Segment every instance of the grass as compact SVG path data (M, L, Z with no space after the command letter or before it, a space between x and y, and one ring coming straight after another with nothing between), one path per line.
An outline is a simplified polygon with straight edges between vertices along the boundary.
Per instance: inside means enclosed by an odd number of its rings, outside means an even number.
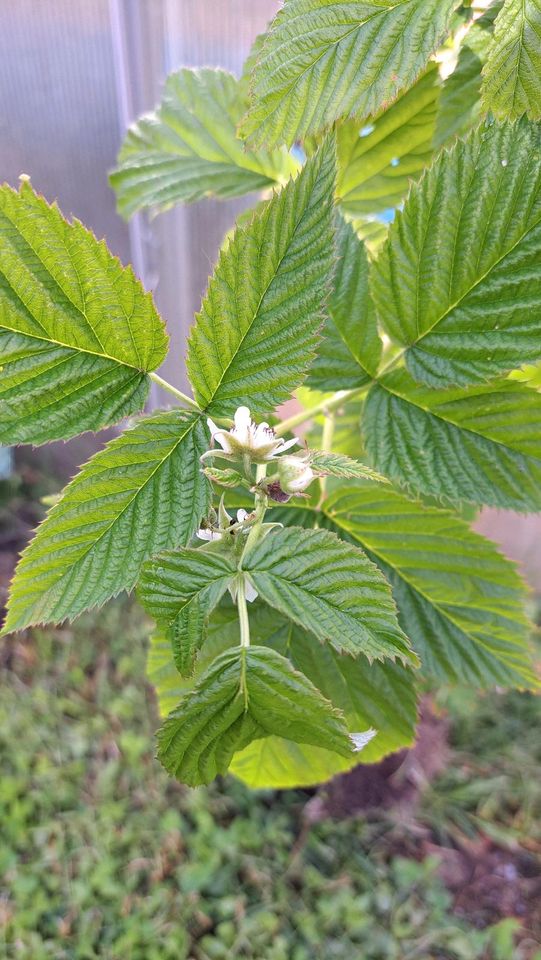
M451 844L470 842L492 830L504 846L518 845L533 857L539 848L541 748L533 726L540 713L533 698L513 695L469 701L464 693L447 698L457 717L452 730L454 757L447 773L429 789L415 825L400 825L382 817L316 824L299 847L306 791L252 794L232 778L208 788L188 791L167 778L153 757L153 732L157 724L153 696L144 682L145 628L139 610L118 601L95 616L85 616L69 629L35 632L30 638L6 641L2 651L0 823L0 955L7 960L237 960L520 960L540 956L531 933L516 937L519 924L511 918L481 930L453 912L453 899L440 878L437 856L414 857L418 832Z

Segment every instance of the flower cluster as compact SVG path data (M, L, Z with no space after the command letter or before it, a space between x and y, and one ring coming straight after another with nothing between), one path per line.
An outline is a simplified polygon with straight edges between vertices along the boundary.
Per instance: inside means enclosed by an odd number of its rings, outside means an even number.
M301 494L316 477L310 466L310 455L306 452L296 455L285 453L300 441L296 438L285 441L281 437L277 437L273 429L265 422L258 424L252 422L249 409L244 406L237 408L234 418L234 426L229 430L218 428L211 419L207 420L213 444L218 443L218 447L214 446L201 457L202 462L214 457L251 464L267 464L273 461L276 465L276 473L266 479L263 487L271 499L284 502L292 496Z

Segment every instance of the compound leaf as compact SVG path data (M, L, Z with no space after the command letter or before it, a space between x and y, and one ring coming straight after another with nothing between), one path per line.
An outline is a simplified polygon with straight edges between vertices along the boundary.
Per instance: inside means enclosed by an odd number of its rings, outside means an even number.
M349 731L353 733L375 727L376 733L363 748L362 763L374 763L390 752L410 745L414 737L416 718L416 688L414 672L390 661L369 663L366 659L340 655L330 647L321 644L275 610L258 601L250 605L249 613L252 644L269 646L290 659L294 667L310 679L322 694L344 713ZM322 746L294 742L277 734L254 741L232 757L230 771L252 787L288 788L314 785L350 768L359 762L358 754L345 757ZM173 663L169 640L158 633L150 640L148 678L155 686L162 715L168 713L187 690L187 684L180 677ZM206 628L206 636L196 667L196 676L200 675L217 656L229 647L238 644L238 616L235 606L223 602L212 614Z
M284 622L282 632L287 637L287 653L295 667L310 679L323 695L344 713L349 730L356 731L374 727L377 733L364 747L360 758L356 755L346 758L321 746L301 744L276 736L254 741L233 757L231 772L253 788L271 787L277 789L309 786L323 782L357 764L360 760L364 763L374 763L389 753L409 745L413 742L417 717L415 679L412 671L391 662L369 664L366 659L340 655L329 646L323 646L294 624ZM275 643L276 629L276 612L264 607L259 611L264 617L251 617L252 633L258 638L259 621L273 620Z
M376 114L396 98L400 91L413 84L446 34L456 0L305 0L287 0L275 18L265 41L259 44L257 61L252 71L250 96L251 106L240 130L252 145L292 144L296 139L324 130L341 117L366 117Z
M117 195L119 212L127 218L138 210L150 207L164 210L178 202L190 203L208 196L234 197L284 182L298 165L284 149L271 153L246 151L236 134L236 127L244 112L246 105L238 82L233 75L222 69L199 69L182 69L168 76L161 102L156 112L142 117L129 130L118 157L118 166L109 179Z
M524 612L524 586L513 564L498 553L494 545L469 529L466 523L449 512L409 500L399 493L381 485L366 484L339 491L329 497L322 508L335 527L362 547L376 561L391 583L399 611L399 619L420 656L423 670L445 681L461 681L484 687L494 684L523 687L538 686L528 646L529 625Z
M458 141L449 152L443 151L419 183L413 185L403 211L399 212L372 270L372 292L380 320L389 334L404 346L407 366L415 379L437 387L471 384L494 377L541 356L541 278L537 267L541 249L541 130L525 120L518 123L482 125L464 141Z
M522 383L506 380L476 387L433 390L417 385L404 369L387 375L371 388L365 404L363 420L364 441L370 461L381 472L418 493L428 494L456 502L462 501L528 512L541 510L541 393Z
M296 742L321 745L349 758L355 751L355 743L349 734L342 715L320 693L307 678L293 668L287 659L272 649L253 646L228 650L219 656L199 679L194 688L184 696L179 705L167 718L158 734L158 757L169 773L191 786L210 782L218 773L225 773L235 752L254 739L277 733Z
M149 294L145 292L129 268L124 268L95 237L76 220L68 224L55 205L50 206L25 182L18 193L5 184L0 190L0 442L40 444L108 426L144 407L149 381L147 374L161 364L167 353L167 333Z
M333 264L333 218L332 201L335 171L334 141L330 137L294 180L257 212L249 226L239 226L221 255L190 336L187 365L195 395L200 405L216 416L230 416L241 403L248 405L254 414L265 413L287 398L303 379L314 356Z
M112 441L85 465L40 526L36 535L21 557L12 586L5 631L21 629L29 625L73 618L84 610L101 604L124 589L130 590L137 580L143 561L161 549L186 542L191 538L209 504L209 485L201 473L199 458L208 445L206 429L197 415L174 410L142 419L134 427Z
M243 558L242 566L261 598L298 624L307 629L323 642L328 642L336 649L357 656L362 653L370 659L398 658L405 663L415 663L407 638L398 627L395 610L388 585L377 569L360 550L342 542L326 530L306 530L296 527L272 530L252 547Z
M342 454L329 453L322 451L310 451L310 465L315 471L325 475L342 478L370 479L376 481L385 483L389 482L386 477L378 474L365 464L351 458Z

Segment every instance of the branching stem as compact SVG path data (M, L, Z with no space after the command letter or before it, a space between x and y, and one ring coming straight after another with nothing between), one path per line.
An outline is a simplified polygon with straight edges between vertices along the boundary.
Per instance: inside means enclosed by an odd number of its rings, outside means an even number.
M183 405L197 412L201 412L198 404L191 398L179 390L167 381L154 372L149 373L150 379L163 389L175 396Z
M290 431L296 427L310 420L315 416L322 413L326 414L331 413L337 410L345 403L359 396L366 390L366 386L349 390L339 391L329 398L310 408L304 410L280 423L275 430L276 435L280 436Z
M281 422L275 429L275 435L281 436L322 413L328 415L336 411L344 404L362 395L371 384L367 384L361 387L349 390L338 391L331 397L324 400L312 407L304 410ZM396 367L402 360L407 348L403 348L385 365L373 379L376 383L381 377Z

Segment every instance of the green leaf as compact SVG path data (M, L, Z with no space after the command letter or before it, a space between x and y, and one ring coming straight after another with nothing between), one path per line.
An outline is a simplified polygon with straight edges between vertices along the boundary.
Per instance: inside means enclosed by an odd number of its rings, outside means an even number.
M0 188L0 443L42 443L105 427L143 408L150 383L147 374L161 364L167 353L167 335L149 294L145 293L130 268L126 268L76 220L68 224L56 207L37 195L26 182L17 193L6 185Z
M224 653L213 662L191 691L184 696L176 710L167 718L158 735L158 757L169 773L191 786L210 782L217 774L226 772L235 751L247 745L251 740L280 732L284 737L303 743L321 744L345 756L353 755L355 747L340 713L326 700L306 677L294 670L288 660L273 650L263 647L237 648Z
M192 673L196 656L202 645L204 623L231 584L236 573L236 563L233 554L223 549L221 543L214 543L207 547L179 549L161 553L143 565L137 591L137 597L145 609L158 623L161 635L165 635L170 641L176 666L182 677Z
M138 210L149 207L164 210L178 202L190 203L208 196L234 197L284 182L298 165L284 149L271 153L246 151L236 134L236 127L244 112L246 105L239 83L232 74L220 69L189 69L185 68L168 76L161 102L156 112L142 117L129 130L118 157L118 166L109 179L117 195L119 213L128 217Z
M340 117L374 115L396 98L400 91L413 84L446 34L456 0L302 0L287 0L273 21L265 42L258 47L259 58L252 73L251 106L240 130L253 145L285 143L291 145L296 139L324 130Z
M262 599L298 624L307 629L323 642L328 642L338 650L357 656L362 653L371 660L389 658L415 663L407 638L398 627L395 610L387 583L374 566L361 551L352 547L325 530L306 530L291 527L272 530L243 556L242 567Z
M444 81L439 98L434 145L438 148L453 138L467 132L481 119L482 107L480 98L482 69L485 64L493 34L493 23L502 5L502 0L498 0L480 17L470 27L460 48L455 69Z
M384 222L376 217L370 218L354 218L349 220L358 237L364 242L367 251L370 257L374 257L387 237L388 231L388 223Z
M371 372L377 370L381 354L382 344L377 331L375 313L368 288L368 260L364 245L358 238L352 226L340 217L336 218L337 259L334 271L332 292L328 304L328 317L323 330L323 337L307 380L309 387L324 391L360 387L371 380Z
M320 746L296 743L279 736L271 736L254 741L233 757L230 771L252 787L291 788L319 783L359 763L375 763L388 753L410 745L415 733L416 711L415 675L412 671L390 662L369 664L365 659L339 655L332 648L318 644L310 636L272 609L258 601L249 607L251 637L254 644L271 647L291 659L292 663L337 707L343 711L350 733L375 728L377 733L364 748L361 758L356 754L348 758ZM158 634L151 639L147 672L150 682L156 687L161 715L169 712L188 688L187 682L181 679L173 663L169 640ZM222 601L211 617L206 629L206 636L196 667L197 676L206 669L215 657L231 646L238 644L238 620L236 608Z
M61 621L76 616L84 610L101 604L124 589L130 590L137 580L142 562L161 549L187 542L197 528L209 502L209 484L200 472L199 457L208 445L206 429L196 415L175 410L139 420L134 427L112 441L85 465L40 526L34 539L23 553L14 577L5 627L6 631L21 629L32 624Z
M343 478L369 479L379 482L388 483L387 478L377 473L364 464L341 454L328 453L321 451L310 451L310 465L317 472L326 475Z
M402 213L398 213L372 271L372 292L380 320L391 337L404 346L406 363L414 378L434 386L465 385L488 379L541 356L541 276L536 266L541 252L541 130L526 121L514 124L482 126L437 159L434 165L412 189Z
M366 401L363 420L364 439L369 459L376 469L414 491L458 502L463 501L481 505L485 504L527 512L541 509L541 393L523 384L509 380L476 387L433 391L416 384L404 369L386 375L371 390Z
M439 86L439 77L437 65L432 63L418 81L393 104L373 119L367 121L360 130L358 122L348 121L340 125L337 132L338 175L337 182L337 197L343 210L354 216L367 216L382 212L401 203L413 179L417 179L432 158Z
M251 225L238 227L227 248L222 250L218 264L190 336L187 365L197 401L214 416L230 416L240 404L246 404L254 414L265 413L287 398L303 379L314 355L333 263L333 197L336 153L330 137L296 177L261 210L256 213Z
M325 513L340 531L362 547L376 561L390 581L399 611L399 619L421 658L423 671L446 681L462 681L484 687L494 684L523 687L537 686L527 641L529 625L524 613L524 587L513 564L498 553L494 545L469 529L466 523L449 512L411 501L399 493L381 485L366 484L335 492L324 504Z
M193 675L188 678L180 676L173 660L170 637L160 625L150 638L147 663L147 677L156 689L160 714L164 716L174 708L183 694L188 691L216 658L227 649L239 646L239 625L238 608L226 593L205 624L203 643L195 664ZM256 645L271 646L279 652L285 652L284 633L291 623L272 610L272 622L269 607L257 601L249 604L249 616L252 642Z
M288 633L288 654L295 667L305 674L332 703L343 711L350 731L376 729L376 734L363 749L362 755L347 758L318 746L294 743L278 736L254 741L233 757L230 771L252 788L270 787L279 789L311 786L325 781L359 763L375 763L385 755L412 744L415 735L416 711L416 692L413 672L399 665L386 662L369 664L365 659L339 655L332 648L315 644L311 637L293 624L283 626ZM257 626L251 630L257 636Z
M252 485L246 478L235 470L230 468L222 469L211 466L206 466L203 471L209 480L221 486L232 489L238 487L243 487L247 489L251 489Z
M493 40L486 65L483 72L483 105L497 117L514 119L526 114L533 120L541 120L541 0L506 0L496 20Z

